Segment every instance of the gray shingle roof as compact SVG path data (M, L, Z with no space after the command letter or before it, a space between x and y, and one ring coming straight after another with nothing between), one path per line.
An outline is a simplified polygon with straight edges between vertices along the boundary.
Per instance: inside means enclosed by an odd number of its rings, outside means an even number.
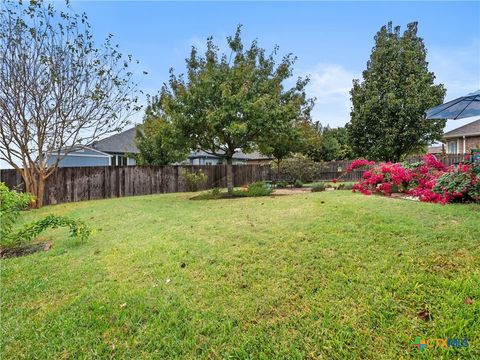
M265 159L269 159L269 157L258 152L254 152L246 154L241 151L237 151L233 156L233 159L243 160L252 160ZM217 156L210 154L207 153L201 150L199 150L190 153L189 158L208 157L213 158L217 158ZM219 151L220 154L224 152Z
M135 141L136 127L127 130L98 141L91 145L93 148L104 152L113 153L139 153L138 149L135 145Z
M480 135L480 119L477 120L472 122L455 129L448 132L444 134L445 139L446 138L450 137L469 136Z

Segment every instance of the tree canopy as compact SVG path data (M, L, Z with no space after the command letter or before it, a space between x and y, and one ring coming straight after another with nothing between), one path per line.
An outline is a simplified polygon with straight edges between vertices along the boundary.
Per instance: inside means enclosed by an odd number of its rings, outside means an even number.
M400 34L400 27L393 28L391 21L387 26L383 26L375 37L375 43L362 80L354 80L351 96L352 102L351 120L347 127L351 146L356 155L375 160L398 160L403 156L429 144L442 136L445 120L425 120L424 112L429 108L442 103L445 95L445 90L442 84L434 85L435 75L428 70L428 63L426 59L426 49L422 38L417 35L417 22L409 23L404 33Z
M175 133L173 126L162 118L147 116L142 125L137 126L135 142L139 152L135 157L138 165L167 165L185 160L188 154L187 150L179 135Z
M80 144L88 144L110 133L120 130L127 122L128 116L138 109L135 85L129 67L132 61L131 56L123 56L112 42L111 34L98 48L94 43L86 14L74 14L68 4L63 11L56 10L53 3L41 1L21 2L6 0L2 5L0 13L0 151L2 158L21 173L26 185L26 190L36 196L36 207L42 206L44 182L55 170L60 160Z
M159 95L154 98L152 104L158 115L170 123L183 138L190 149L199 149L225 159L227 164L227 183L230 194L233 190L232 165L232 157L239 149L247 153L261 146L265 139L284 136L308 108L309 103L304 90L309 79L298 78L293 87L287 89L285 81L291 77L295 57L289 53L277 63L277 46L269 56L254 40L247 48L243 45L240 25L233 36L227 37L229 54L221 54L211 37L207 39L205 56L200 55L194 46L186 63L187 71L186 75L177 75L171 69L169 82L162 87Z

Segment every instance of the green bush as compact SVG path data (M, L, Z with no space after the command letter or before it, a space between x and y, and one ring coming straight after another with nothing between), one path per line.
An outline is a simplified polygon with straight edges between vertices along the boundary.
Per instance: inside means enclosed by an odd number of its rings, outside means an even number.
M33 201L33 197L29 194L16 192L15 190L9 190L5 183L0 183L0 219L1 223L0 232L0 247L10 247L17 246L30 241L37 237L43 231L48 228L56 228L62 226L66 226L70 228L70 237L77 238L81 240L85 240L90 236L91 231L83 222L71 219L67 217L53 215L49 215L43 219L23 226L20 230L14 231L14 224L19 220L20 211L27 208L29 203Z
M295 188L302 188L303 186L303 182L301 180L297 179L298 180L295 180L294 184L293 184Z
M353 190L354 186L354 184L352 183L343 183L339 184L337 189L340 190Z
M1 224L0 229L0 243L8 242L8 240L11 235L13 227L19 216L21 210L25 210L34 199L34 197L27 193L21 193L14 190L10 190L2 181L0 184L0 220Z
M248 187L247 191L241 191L237 190L233 192L235 196L250 197L267 196L270 195L273 191L272 187L268 184L262 181L258 181L260 182L255 182L248 185Z
M215 197L221 196L220 195L220 190L217 186L215 189L214 187L211 191L211 194Z
M207 182L208 178L208 176L201 171L197 172L189 172L185 170L182 171L182 176L184 177L186 185L188 191L195 192L199 190L201 186L202 186Z
M276 183L276 187L280 189L285 188L289 185L288 184L286 181L280 181Z
M480 201L480 165L460 164L459 165L444 173L439 177L433 191L440 194L449 194L452 198L452 202L475 201Z
M293 156L294 157L283 160L280 165L280 169L278 169L278 165L275 161L272 165L272 170L275 177L277 181L283 181L294 182L295 180L299 180L305 183L310 182L315 180L320 172L325 169L325 165L323 163L315 162L308 158L300 155Z
M323 183L320 183L313 185L311 189L312 192L320 192L325 190L325 185Z

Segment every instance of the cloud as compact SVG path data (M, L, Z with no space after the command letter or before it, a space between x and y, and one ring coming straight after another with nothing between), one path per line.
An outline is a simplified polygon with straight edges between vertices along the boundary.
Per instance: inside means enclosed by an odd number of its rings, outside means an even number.
M436 83L443 83L447 90L445 101L448 101L480 89L480 67L479 63L480 55L480 39L479 37L466 46L455 48L430 48L427 57L429 64L429 69L435 73L436 77ZM458 120L449 120L444 131L448 131L473 121L473 118Z
M351 90L353 79L359 77L358 73L348 70L341 65L319 63L312 70L304 72L309 75L311 80L307 90L309 96L316 97L316 103L312 113L313 120L319 121L324 125L328 124L333 127L343 126L349 121L351 104L349 91Z

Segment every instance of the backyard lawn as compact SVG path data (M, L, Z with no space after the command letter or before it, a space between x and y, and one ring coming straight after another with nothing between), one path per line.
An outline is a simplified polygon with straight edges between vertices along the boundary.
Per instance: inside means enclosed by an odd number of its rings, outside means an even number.
M49 213L73 216L82 220L97 230L86 243L69 240L66 229L49 230L40 239L53 242L52 250L18 258L1 260L1 351L4 359L37 358L197 358L315 358L334 359L357 358L371 359L418 358L480 358L480 205L441 205L355 194L348 191L330 191L288 196L201 201L189 201L190 194L155 195L57 205L25 213L25 222ZM411 345L415 338L468 338L468 348L434 348L421 351Z

